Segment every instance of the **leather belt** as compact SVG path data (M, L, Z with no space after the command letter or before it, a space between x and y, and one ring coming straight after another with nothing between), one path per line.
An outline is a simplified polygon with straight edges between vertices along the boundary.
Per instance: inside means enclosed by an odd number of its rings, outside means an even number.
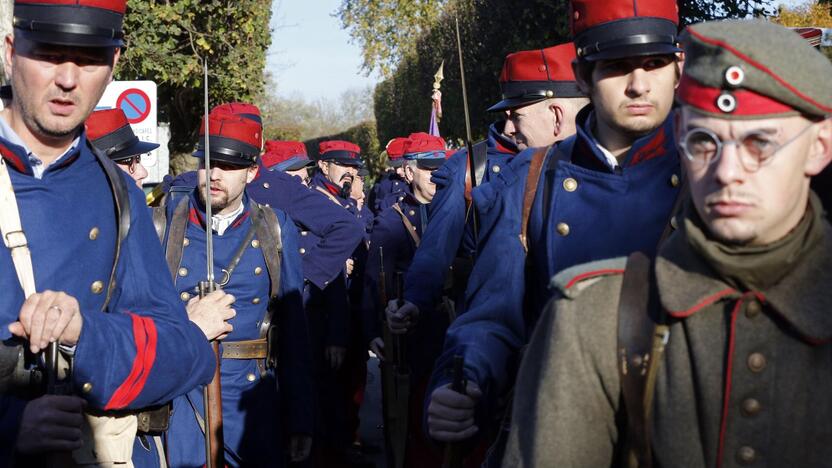
M268 346L267 341L264 337L263 339L248 340L228 342L222 342L222 359L266 359L268 356Z

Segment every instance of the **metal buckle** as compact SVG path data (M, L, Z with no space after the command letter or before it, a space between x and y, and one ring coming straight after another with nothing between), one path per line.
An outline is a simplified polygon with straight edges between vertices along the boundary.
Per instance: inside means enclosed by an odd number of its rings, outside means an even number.
M15 230L17 231L12 231L5 234L4 239L5 244L9 249L13 250L18 248L27 247L28 243L25 234L22 230ZM13 241L17 239L17 242Z

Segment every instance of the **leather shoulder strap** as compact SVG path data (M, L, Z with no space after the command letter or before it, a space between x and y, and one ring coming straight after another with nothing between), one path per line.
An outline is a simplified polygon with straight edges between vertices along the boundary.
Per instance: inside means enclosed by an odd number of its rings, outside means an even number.
M260 242L261 248L268 271L271 284L271 298L274 299L278 297L280 290L282 252L283 252L281 227L275 213L271 208L252 202L255 212L254 224L255 226L255 233Z
M118 220L118 233L113 264L109 280L107 295L101 310L106 311L116 286L116 271L121 254L122 245L130 230L131 218L131 208L128 190L123 177L122 171L107 157L100 152L89 145L90 149L95 155L104 170L112 191Z
M487 162L487 141L484 140L474 144L472 148L473 152L474 167L470 168L470 160L466 159L465 197L466 203L466 207L470 208L472 201L472 192L473 188L471 176L472 171L478 186L481 185L485 173Z
M160 242L164 243L165 238L167 231L167 227L166 206L161 205L152 207L152 220L158 237Z
M171 216L167 237L167 242L162 241L165 246L166 263L175 282L178 270L183 255L184 247L185 234L187 227L188 219L189 197L182 197L178 201Z
M344 207L340 200L323 188L316 185L315 189L326 196L332 201L338 205L342 207Z
M628 258L623 280L618 311L618 369L621 387L626 426L622 439L624 443L624 467L652 468L652 458L650 436L650 421L656 373L669 335L653 281L652 262L644 253L636 252Z
M30 250L21 223L19 211L8 168L4 159L0 155L0 234L2 234L4 244L9 249L19 282L26 298L35 293L36 289Z
M528 173L524 189L524 193L521 226L521 231L519 235L520 241L523 246L526 253L528 253L528 228L532 207L537 193L543 166L551 146L538 149L532 156Z
M400 216L406 230L414 241L417 248L419 247L420 243L420 237L416 229L416 228L404 213L398 203L395 203L392 207Z

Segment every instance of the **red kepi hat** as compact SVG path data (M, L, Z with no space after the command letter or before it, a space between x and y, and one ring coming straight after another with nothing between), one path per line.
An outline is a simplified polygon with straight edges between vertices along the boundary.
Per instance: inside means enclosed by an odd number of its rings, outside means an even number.
M86 121L85 125L88 138L93 147L103 152L113 161L121 161L149 152L158 148L158 144L140 141L133 131L122 109L108 109L93 112Z
M500 83L502 91L502 100L487 110L491 112L506 110L531 104L555 97L569 98L585 96L578 86L572 68L572 61L576 58L575 45L571 42L544 49L522 51L510 54L506 58L500 78Z
M262 164L267 170L274 171L293 171L312 166L316 163L309 159L305 146L302 142L296 141L282 141L268 140L265 145L265 152L261 158Z
M319 145L320 161L331 161L339 164L359 167L364 165L360 157L361 147L351 142L336 140L321 142Z
M408 138L404 150L404 159L408 161L415 161L418 167L426 169L435 169L442 166L448 157L445 141L440 137L421 132L411 134Z
M87 47L123 47L122 25L126 7L126 0L14 0L13 24L15 37L37 42L61 45Z
M262 126L262 120L260 111L258 107L252 104L239 102L232 102L218 105L211 109L210 115L232 115L251 120L256 122Z
M408 138L402 137L398 137L389 141L386 146L386 150L388 157L388 167L400 167L403 162L403 158L405 147L408 142Z
M581 59L590 61L675 53L680 51L677 38L679 20L676 0L570 0L570 19L577 55Z
M262 138L260 125L253 121L232 115L209 115L209 141L212 160L219 161L235 166L246 167L255 165L259 156ZM205 123L204 118L200 126L200 138L197 151L192 154L198 158L204 157L204 147Z

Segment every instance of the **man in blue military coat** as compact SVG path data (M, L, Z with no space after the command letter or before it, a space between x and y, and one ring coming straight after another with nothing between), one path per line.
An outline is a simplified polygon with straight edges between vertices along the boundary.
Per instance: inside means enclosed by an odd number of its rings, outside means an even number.
M380 179L373 187L368 196L368 203L373 213L378 214L385 209L391 206L390 198L391 194L401 194L409 191L410 187L404 178L403 157L403 151L408 139L400 136L389 141L384 152L387 156L387 167Z
M0 339L9 347L14 337L25 340L29 352L38 353L55 341L61 345L61 354L73 362L69 385L74 396L45 396L27 402L7 394L0 396L0 465L9 465L14 451L21 455L80 449L83 409L126 412L166 402L211 378L214 359L200 329L189 321L168 276L144 201L144 195L106 157L92 152L82 126L110 81L120 52L125 1L79 1L67 6L63 1L14 2L15 32L6 38L6 75L11 77L13 99L0 116L0 155L10 177L15 200L6 200L5 210L17 203L23 234L6 233L0 256ZM36 293L25 299L10 252L27 248L31 255ZM89 450L76 451L77 456L88 456L111 462L130 463L131 451L110 454L103 445L97 456ZM134 439L135 430L126 435Z
M381 271L385 273L386 297L396 298L396 274L407 271L415 253L420 246L424 229L428 223L428 211L435 194L436 187L430 176L445 163L447 152L442 138L423 133L409 135L404 151L404 163L405 179L411 188L401 201L381 212L376 218L371 236L370 246L364 280L362 308L365 340L374 353L383 359L385 354L384 344L381 338L381 317L387 304L380 303L379 279ZM410 424L406 454L407 466L441 466L441 456L425 441L421 427L421 410L425 387L435 359L441 350L442 340L449 321L446 315L437 317L432 322L420 327L406 339L408 366L411 373Z
M593 103L577 116L578 134L544 153L532 149L518 156L496 179L475 193L476 204L483 217L480 252L467 292L469 307L448 330L445 345L433 377L429 411L429 431L435 439L445 441L465 440L479 431L474 419L493 411L512 385L520 350L525 343L543 304L550 297L549 277L574 264L623 255L639 250L653 253L667 226L678 191L680 172L670 113L682 63L676 41L678 18L675 2L665 0L600 2L596 0L572 0L572 14L578 60L575 65L576 78ZM464 355L468 388L466 396L449 389L447 372L455 355ZM633 47L633 39L651 39Z
M261 144L260 124L243 117L216 112L209 119L212 166L210 176L203 168L198 173L198 185L194 193L166 205L167 225L165 243L169 265L182 302L196 301L198 283L205 278L206 228L214 231L214 270L223 291L233 297L236 316L230 318L221 343L221 375L224 451L228 466L281 466L286 460L282 438L292 435L291 447L304 447L298 460L308 456L312 432L311 385L311 363L306 321L302 307L303 280L297 232L293 222L284 212L253 202L244 189L257 173ZM167 435L168 455L171 466L198 466L205 463L202 388L197 388L174 401L171 426ZM210 185L213 219L205 220L205 185ZM278 387L287 403L288 416L282 415ZM202 142L194 156L204 157Z
M504 98L488 110L496 112L504 112L506 121L492 125L486 142L475 145L474 152L476 156L487 146L487 153L474 159L482 167L475 171L479 183L486 183L496 176L518 151L526 148L549 145L574 133L574 116L586 103L584 93L578 89L571 68L571 62L575 57L574 46L570 43L541 50L523 51L507 55L500 80ZM463 310L463 294L476 248L470 210L470 181L467 152L460 151L440 170L433 173L438 192L431 206L431 223L425 234L425 245L418 250L405 279L405 298L407 302L397 314L415 321L421 310L431 310L439 301L445 289L447 272L453 267L453 290L451 294L458 310Z

